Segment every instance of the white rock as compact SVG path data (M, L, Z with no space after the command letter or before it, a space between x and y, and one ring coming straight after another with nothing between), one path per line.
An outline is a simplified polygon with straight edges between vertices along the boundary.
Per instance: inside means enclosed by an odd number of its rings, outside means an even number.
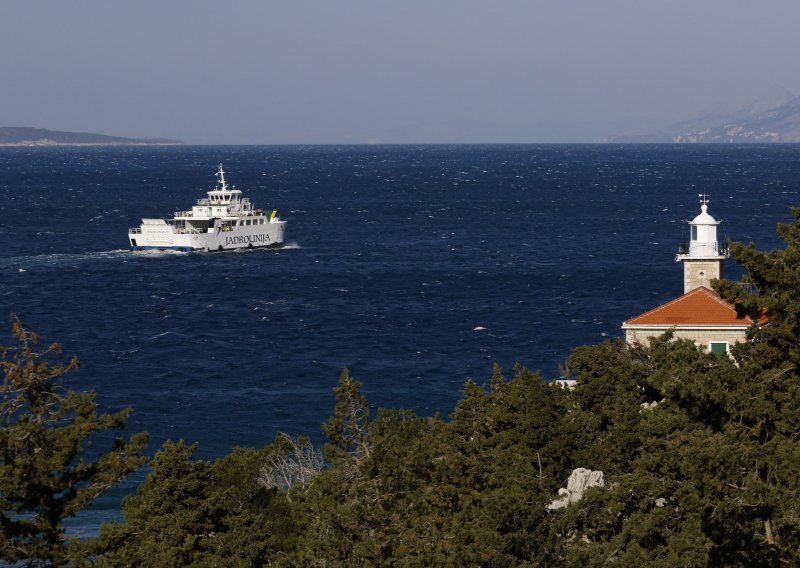
M558 493L561 498L553 501L547 506L547 510L556 510L565 507L570 504L578 502L583 496L586 490L590 487L605 487L604 475L602 471L594 471L584 468L576 468L571 474L568 480L566 489L560 488Z

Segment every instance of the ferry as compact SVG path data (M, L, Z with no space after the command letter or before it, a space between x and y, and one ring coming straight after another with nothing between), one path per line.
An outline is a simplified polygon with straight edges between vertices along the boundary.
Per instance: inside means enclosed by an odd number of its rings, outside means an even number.
M213 190L207 192L207 198L197 199L191 210L176 211L172 219L143 219L140 227L129 229L128 234L131 250L139 250L218 251L262 247L279 247L283 246L286 221L280 219L276 211L266 211L254 208L248 198L242 198L242 191L228 185L221 163L216 173L217 185Z

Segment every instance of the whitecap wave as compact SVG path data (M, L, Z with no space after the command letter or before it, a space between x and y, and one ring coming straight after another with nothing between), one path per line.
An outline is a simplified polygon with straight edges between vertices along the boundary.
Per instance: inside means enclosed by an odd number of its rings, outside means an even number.
M149 340L153 340L161 338L169 335L173 335L177 337L189 337L185 334L184 334L172 331L164 331L166 332L159 333L152 336L152 337L148 338Z
M5 258L0 259L0 268L18 268L21 272L33 267L48 266L76 265L90 262L112 260L116 260L130 255L131 251L127 249L117 249L108 251L96 251L80 253L54 253L18 256Z
M147 249L149 250L130 251L126 251L130 254L140 257L148 258L170 256L180 256L184 255L191 254L191 252L169 249L159 250L161 249Z

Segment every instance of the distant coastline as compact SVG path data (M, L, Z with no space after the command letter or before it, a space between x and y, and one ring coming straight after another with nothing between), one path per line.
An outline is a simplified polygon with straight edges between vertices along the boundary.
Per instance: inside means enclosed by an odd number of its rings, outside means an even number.
M119 137L92 133L78 132L53 131L48 129L28 127L0 127L0 147L43 147L66 146L169 146L184 145L181 141L163 138L146 139Z

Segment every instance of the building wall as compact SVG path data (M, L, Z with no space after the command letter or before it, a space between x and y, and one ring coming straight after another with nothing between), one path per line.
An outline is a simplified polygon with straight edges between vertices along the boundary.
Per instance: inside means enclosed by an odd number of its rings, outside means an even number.
M710 280L723 278L723 260L698 260L684 259L684 294L698 287L702 286L711 289Z
M682 330L676 327L673 330L675 338L684 339L690 339L707 350L710 342L727 341L731 346L735 343L746 341L746 328L734 329L704 329L700 330L694 329ZM626 341L629 344L640 343L647 346L651 337L658 337L667 331L665 328L652 328L650 329L625 329Z

